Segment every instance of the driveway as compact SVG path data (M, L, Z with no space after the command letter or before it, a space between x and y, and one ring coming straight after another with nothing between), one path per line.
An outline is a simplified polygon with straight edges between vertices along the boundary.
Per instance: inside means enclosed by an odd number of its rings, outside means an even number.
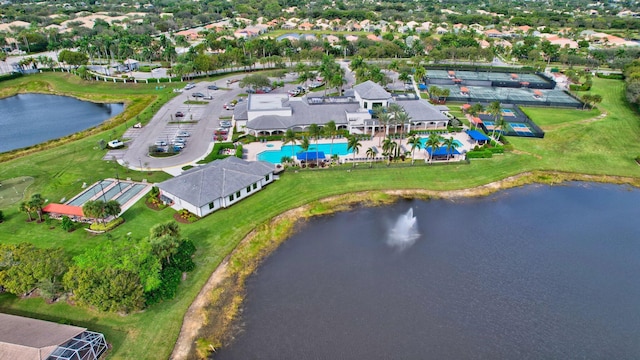
M230 85L225 84L225 79L220 80L200 82L196 83L196 87L185 91L166 103L141 130L135 139L127 143L127 148L119 162L127 165L133 169L149 169L156 170L187 165L206 156L213 144L213 134L215 129L219 127L219 116L232 116L233 112L223 109L223 105L233 100L240 93L245 91L239 87L237 82ZM190 133L185 148L178 154L170 157L160 158L152 157L148 155L149 146L160 140L168 143L178 131L186 131ZM195 92L199 92L214 97L205 105L186 105L185 101L195 99L189 95ZM208 90L206 86L215 84L230 90ZM180 111L186 115L181 118L176 118L175 113ZM238 79L244 75L235 75L227 77Z

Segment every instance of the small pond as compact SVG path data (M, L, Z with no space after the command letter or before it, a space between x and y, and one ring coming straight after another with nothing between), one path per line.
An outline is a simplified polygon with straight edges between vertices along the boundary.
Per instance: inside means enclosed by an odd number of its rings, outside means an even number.
M99 125L106 120L119 114L124 110L124 104L120 103L112 104L104 104L88 102L65 96L38 94L19 94L14 96L0 100L0 149L0 153L34 145L65 136Z

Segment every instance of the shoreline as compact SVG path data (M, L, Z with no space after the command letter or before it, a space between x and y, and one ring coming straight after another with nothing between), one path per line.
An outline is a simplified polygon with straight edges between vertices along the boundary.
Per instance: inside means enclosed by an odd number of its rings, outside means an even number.
M64 96L70 97L82 101L86 101L98 104L113 103L123 104L123 111L97 125L72 134L29 146L0 153L0 163L10 161L25 156L67 144L74 141L81 140L108 130L113 129L138 116L157 102L161 98L157 95L142 109L136 113L129 113L135 100L125 96L119 96L117 100L112 101L101 99L97 99L92 96L88 96L73 92L67 92L56 89L54 84L46 80L29 80L27 84L39 83L36 88L25 88L25 84L18 84L4 88L0 92L0 100L21 94L38 94Z
M420 199L449 199L486 196L507 189L532 184L556 185L572 181L628 185L640 189L640 179L627 177L540 171L526 172L472 188L442 191L419 189L370 191L332 196L288 210L272 218L246 235L238 244L231 253L227 255L212 273L186 312L178 338L169 359L186 359L195 356L202 358L209 355L232 338L234 329L245 295L245 281L260 265L265 259L295 232L297 224L312 217L350 210L357 206L380 206L395 202L403 198ZM206 331L212 324L216 324L213 335Z

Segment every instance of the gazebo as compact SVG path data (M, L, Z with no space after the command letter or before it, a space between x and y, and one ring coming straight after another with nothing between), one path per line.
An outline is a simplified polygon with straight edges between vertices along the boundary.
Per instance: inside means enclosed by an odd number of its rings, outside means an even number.
M451 78L455 78L455 71L448 71L448 77Z
M469 89L466 87L461 87L460 89L461 95L468 96L469 96Z
M543 94L540 90L534 90L534 92L533 93L535 98L538 99L542 98Z
M514 73L513 73L509 75L512 77L511 78L515 80L516 79L518 79L518 75Z
M530 83L525 81L521 81L523 82L520 82L520 85L523 87L528 87Z

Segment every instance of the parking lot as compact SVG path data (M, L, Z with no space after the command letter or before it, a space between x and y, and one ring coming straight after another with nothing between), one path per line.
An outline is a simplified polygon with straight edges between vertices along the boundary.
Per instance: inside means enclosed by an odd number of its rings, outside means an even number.
M142 129L129 129L124 139L127 145L126 151L118 154L121 163L125 163L134 168L143 168L160 169L181 166L194 162L206 155L211 148L215 130L221 127L220 117L228 117L232 115L231 111L223 109L223 105L230 102L245 90L240 88L236 82L223 89L213 90L216 82L200 82L195 84L187 91L184 87L178 90L179 94L164 105ZM174 142L176 134L181 131L185 131L189 133L183 148L168 147ZM168 157L155 157L149 155L149 149L155 148L164 152L170 150L177 150L178 154ZM200 93L207 97L211 97L211 101L193 97L193 93ZM206 104L185 104L193 100L206 101ZM166 145L155 146L156 143L162 144L163 141ZM224 84L224 80L217 83ZM179 113L184 116L175 116Z

